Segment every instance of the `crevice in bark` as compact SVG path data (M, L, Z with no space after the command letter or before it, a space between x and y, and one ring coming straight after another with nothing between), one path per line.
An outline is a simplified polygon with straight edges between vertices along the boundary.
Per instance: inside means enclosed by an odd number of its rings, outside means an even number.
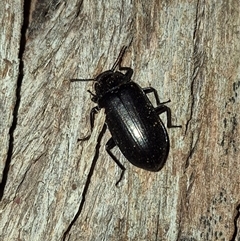
M196 11L195 24L193 35L193 70L191 80L192 78L191 87L191 92L192 100L190 110L190 118L187 120L185 134L187 133L189 124L192 119L194 106L195 105L194 98L194 88L195 82L200 70L201 64L201 53L199 45L201 34L200 28L201 24L201 18L204 13L204 10L200 12L201 2L200 0L197 3L196 7Z
M204 4L205 3L200 0L197 3L196 7L196 11L195 24L193 35L193 69L191 79L192 79L191 84L191 97L190 116L186 124L185 134L186 136L189 126L189 125L193 117L193 114L195 106L195 91L197 83L197 80L201 74L202 69L204 61L204 54L202 49L201 51L201 48L203 40L203 34L201 29L202 19L204 16ZM191 141L191 149L185 164L185 172L189 165L190 159L194 152L199 138L199 132L197 138L194 142L194 135L192 132ZM199 92L202 89L198 88Z
M189 125L193 117L193 114L195 106L195 98L194 87L196 83L197 78L200 73L200 72L202 65L202 61L203 56L202 56L199 44L200 43L202 34L200 29L202 16L204 14L204 10L200 9L202 5L201 0L198 0L197 3L196 8L196 12L194 24L195 24L194 28L193 37L193 67L191 79L191 97L190 116L186 124L185 135L186 135L188 131ZM189 201L189 193L191 192L192 184L189 186L185 183L186 190L180 200L180 207L181 207L179 216L178 227L178 231L176 240L179 241L185 239L183 236L182 231L182 226L184 222L184 212L181 210L185 210L186 205ZM191 140L191 147L187 158L185 164L185 168L184 173L186 173L186 171L190 164L190 159L195 151L197 143L199 138L198 138L194 142L194 133L191 133L190 142Z
M190 164L190 160L196 150L198 142L199 142L199 134L198 132L197 137L195 141L194 138L193 133L191 133L190 142L190 150L188 155L186 159L184 170L184 174L185 173Z
M18 116L18 111L20 103L21 97L21 88L23 77L24 65L23 60L23 56L25 49L26 39L26 35L29 24L29 20L31 1L24 1L23 10L23 22L21 30L21 35L19 52L18 56L19 60L19 73L17 81L17 85L15 94L16 98L16 100L13 112L13 117L12 124L9 130L9 145L8 150L7 157L4 169L3 171L2 180L0 184L0 200L1 202L4 192L4 191L6 184L9 170L13 152L14 138L14 132L16 128L17 124Z
M106 131L106 124L105 124L102 129L98 137L97 141L96 150L91 166L89 173L87 177L86 183L84 187L82 195L82 199L79 206L78 210L76 214L66 230L63 235L63 239L61 240L65 241L66 239L66 237L70 231L72 227L80 215L82 211L84 203L85 203L85 198L90 184L91 180L96 164L97 161L99 156L99 151L102 138Z
M235 241L237 237L238 232L238 228L237 224L238 220L240 217L240 204L238 204L236 208L237 212L237 213L234 219L234 231L231 239L229 240L231 241Z
M157 217L156 232L155 241L157 241L159 238L159 234L160 226L161 226L159 222L160 220L159 219L159 215L161 211L160 206L161 208L160 202L159 200L158 207Z
M192 76L191 89L191 95L192 99L190 109L190 116L186 124L185 135L186 135L190 121L192 120L194 108L194 92L193 88L197 74L198 69L199 70L198 66L196 66L196 59L195 61L196 56L196 52L198 52L197 47L198 42L199 40L198 31L200 23L199 16L199 8L200 0L197 3L196 7L196 11L195 24L193 35L193 61L194 59ZM191 147L191 149L185 164L185 171L189 165L189 159L192 155L192 153L194 149L194 147ZM191 146L193 146L193 136L191 136L191 140L192 144Z
M76 14L76 17L79 17L80 14L83 8L82 9L83 0L77 5L79 5L78 10Z

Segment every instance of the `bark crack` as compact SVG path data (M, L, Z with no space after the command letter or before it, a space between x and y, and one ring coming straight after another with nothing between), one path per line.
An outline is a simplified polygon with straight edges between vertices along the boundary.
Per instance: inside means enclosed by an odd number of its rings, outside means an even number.
M194 99L194 89L195 83L204 63L204 55L201 49L202 45L201 42L203 41L202 38L202 32L201 27L202 23L202 19L204 16L204 3L205 2L201 3L201 0L198 0L196 7L196 11L195 24L193 35L193 69L192 76L191 91L192 101L190 109L190 118L187 120L185 134L187 133L189 124L192 119L195 102Z
M202 24L202 20L204 16L205 6L205 0L198 0L196 6L196 14L194 23L195 25L193 35L193 67L191 79L191 98L192 100L190 106L190 116L186 124L185 134L186 136L191 120L192 122L195 105L195 95L196 85L197 79L201 73L202 68L204 61L204 56L202 48L203 37L202 28L201 30ZM189 195L191 191L194 180L193 179L193 174L191 174L190 179L190 185L186 185L186 189L185 193L181 196L180 203L181 211L179 216L178 225L178 232L176 236L176 240L184 240L183 234L181 228L184 222L184 213L182 210L186 210L186 206L189 201ZM189 140L191 141L189 154L185 163L185 168L184 173L185 173L190 164L190 159L195 151L197 144L199 140L199 132L195 141L193 132Z
M234 241L236 240L239 229L238 228L237 223L240 217L240 204L238 204L236 208L237 212L237 213L234 219L234 231L231 239L230 240L230 241Z
M74 225L81 213L86 199L86 195L88 191L89 186L91 181L96 164L97 161L99 156L99 151L102 138L106 131L106 129L107 127L105 123L99 135L97 140L97 144L95 150L96 150L95 153L91 166L90 170L87 177L86 183L84 187L82 195L82 199L79 206L78 210L65 232L64 232L62 240L65 241L67 236L69 233L73 225Z
M188 155L186 159L184 170L184 174L185 173L190 164L190 160L194 153L197 147L197 145L199 141L199 132L197 135L194 141L194 136L192 132L190 139L190 150Z
M190 116L186 124L185 135L186 135L190 124L193 118L193 116L195 105L195 101L196 91L200 92L201 90L201 86L198 82L198 79L201 78L202 71L204 62L205 56L203 48L204 44L203 45L204 38L203 33L203 29L204 27L202 21L205 15L205 1L203 0L198 0L196 7L196 11L195 24L193 35L193 67L191 79L192 79L191 84L191 98L192 100L190 106ZM185 164L185 172L189 165L190 159L194 152L198 141L199 139L199 133L198 133L196 138L194 138L194 134L192 134L191 139L191 149ZM195 141L193 140L196 139Z
M159 218L159 214L161 211L161 205L159 200L158 207L157 217L156 232L155 241L157 241L159 237L159 231L160 223L159 220L160 222Z
M2 180L0 184L0 200L1 202L3 196L8 176L8 174L12 157L13 152L14 140L14 132L16 128L18 119L18 113L21 97L21 90L22 82L24 74L24 68L23 55L25 50L27 29L28 29L29 24L29 20L30 12L31 1L24 1L23 6L23 22L21 30L20 46L19 51L18 57L19 59L19 72L17 81L17 85L15 95L16 100L13 112L13 117L11 126L9 130L9 144L5 166L3 171Z

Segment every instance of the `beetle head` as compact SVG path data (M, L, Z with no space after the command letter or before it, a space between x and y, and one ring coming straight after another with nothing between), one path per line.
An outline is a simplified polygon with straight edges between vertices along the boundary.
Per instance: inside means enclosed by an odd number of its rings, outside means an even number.
M73 79L69 80L72 82L77 81L95 81L95 88L96 94L94 94L90 91L87 91L91 93L93 102L97 102L107 93L111 92L115 90L121 85L130 81L130 79L126 78L124 74L118 71L115 71L118 66L120 70L122 58L124 54L127 47L123 46L120 52L118 57L112 67L111 70L108 70L100 74L95 78L91 79Z
M130 80L126 79L124 74L120 72L117 71L115 72L111 70L109 70L100 74L96 77L96 81L95 86L96 96L98 96L100 98L106 94L107 93L112 91L121 85L129 81Z

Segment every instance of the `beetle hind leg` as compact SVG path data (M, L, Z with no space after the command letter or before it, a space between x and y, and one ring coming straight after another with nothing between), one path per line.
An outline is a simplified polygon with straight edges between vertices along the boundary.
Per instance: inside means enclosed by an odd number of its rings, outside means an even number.
M113 160L118 166L121 170L122 171L119 179L116 183L116 187L121 180L122 180L124 173L126 169L114 155L111 151L111 149L113 149L116 145L113 139L114 138L110 138L106 144L106 150L107 152Z
M168 107L164 105L160 105L156 107L155 110L158 115L163 114L161 113L166 112L167 116L167 127L170 128L180 128L183 126L179 125L173 125L172 122L171 109Z

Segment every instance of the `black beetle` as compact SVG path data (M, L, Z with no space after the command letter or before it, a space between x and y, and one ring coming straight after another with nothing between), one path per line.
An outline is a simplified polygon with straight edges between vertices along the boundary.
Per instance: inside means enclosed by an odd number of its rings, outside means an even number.
M110 150L117 145L128 161L140 168L150 171L157 172L162 168L166 161L169 151L169 139L167 131L159 116L162 112L167 112L167 128L180 127L172 125L171 120L171 109L163 104L171 101L160 103L157 91L152 87L142 88L137 84L131 80L133 70L129 67L122 67L121 62L127 46L124 46L119 55L112 68L100 74L95 79L71 79L71 82L76 81L96 81L95 86L95 94L89 91L92 96L92 101L98 104L96 107L92 108L90 115L91 130L93 129L94 123L94 116L101 108L105 108L106 120L106 124L112 136L106 144L106 150L111 157L122 170L121 176L117 184L119 183L123 175L125 168L113 154ZM156 109L152 104L146 94L153 92L157 105ZM117 65L121 71L126 71L126 74L116 71ZM81 140L88 139L88 137Z

